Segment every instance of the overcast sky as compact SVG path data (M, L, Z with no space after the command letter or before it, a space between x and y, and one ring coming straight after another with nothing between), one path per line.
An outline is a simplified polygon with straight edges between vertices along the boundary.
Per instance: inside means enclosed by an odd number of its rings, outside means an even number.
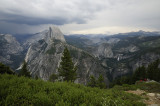
M64 34L107 34L120 33L134 31L142 30L149 31L160 31L160 0L0 0L0 33L9 33L13 34L18 33L34 33L42 31L46 29L53 24L59 27Z

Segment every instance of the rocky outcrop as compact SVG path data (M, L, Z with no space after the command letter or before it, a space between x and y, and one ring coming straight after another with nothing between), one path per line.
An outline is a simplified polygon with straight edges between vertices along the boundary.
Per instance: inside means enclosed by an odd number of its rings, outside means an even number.
M109 43L107 44L112 44L112 45L119 42L121 40L117 38L111 38L105 42Z
M31 44L36 42L42 39L44 39L44 35L48 32L48 30L44 30L44 31L31 35L27 35L30 36L22 42L23 48L28 50L28 49L31 45ZM20 34L19 36L21 36Z
M145 66L146 67L151 63L158 59L160 59L160 54L152 53L147 53L144 55L140 56L140 58L135 60L135 61L130 62L129 66L130 65L132 67L133 71L137 70L135 69L141 66Z
M49 27L49 31L46 33L45 38L44 38L46 42L50 43L52 39L53 41L53 39L60 40L62 42L66 42L64 37L62 33L58 27L52 26L53 27Z
M130 53L138 51L139 49L137 46L133 45L128 45L127 47L123 47L119 49L119 52L121 52L125 53L132 52Z
M140 57L134 58L136 57L131 57L127 59L126 60L121 62L117 62L117 64L115 68L112 68L112 73L113 79L114 79L119 76L123 76L129 74L134 73L135 70L139 67L144 66L146 67L151 63L158 59L160 59L160 55L156 53L152 52L153 53L146 53L142 55L138 56Z
M21 62L17 60L16 62L15 60L16 58L21 60L20 58L22 54L21 54L23 50L23 49L17 41L12 35L8 34L0 34L0 62L4 63L5 64L9 65L13 68L17 67L20 63Z
M30 36L25 40L24 41L23 43L22 41L23 48L28 49L31 45L32 44L42 39L45 39L46 42L51 42L48 40L54 39L61 40L59 41L66 42L64 37L62 33L57 27L53 26L48 29L50 30L45 30L41 32L31 35L27 35Z
M104 44L100 44L92 53L94 56L99 58L103 57L108 58L113 57L113 53L110 45L106 43L102 43Z
M2 34L1 33L0 38L1 42L0 40L1 46L1 52L3 49L4 54L17 54L23 50L23 49L13 36L9 34Z

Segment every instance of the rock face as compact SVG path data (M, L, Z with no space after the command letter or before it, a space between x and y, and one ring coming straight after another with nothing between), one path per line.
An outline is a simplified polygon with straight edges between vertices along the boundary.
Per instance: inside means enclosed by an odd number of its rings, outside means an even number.
M62 33L59 28L58 28L54 26L50 27L49 26L49 30L46 34L45 39L46 42L51 42L51 40L56 39L56 40L60 40L62 42L66 42L64 37Z
M49 42L49 40L54 39L61 40L62 42L66 42L65 41L64 37L62 33L57 27L53 26L48 29L50 30L45 30L41 32L34 34L28 35L28 37L24 40L23 40L22 44L23 48L29 50L27 49L31 46L30 45L42 39L45 39L46 42ZM20 34L18 37L21 36ZM22 36L23 38L23 35Z
M135 52L139 50L138 47L137 47L134 45L128 45L127 47L121 48L118 50L121 52L125 52L123 53L130 52L132 52L130 53Z
M145 66L146 67L151 63L158 59L160 59L160 55L153 52L151 53L147 53L141 56L140 57L140 58L135 60L135 61L130 62L130 66L132 67L133 71L135 71L137 67L138 68L140 66Z
M1 62L5 64L9 65L13 68L15 68L20 64L19 62L21 61L15 61L16 58L19 58L21 60L20 58L22 54L21 54L23 50L23 49L13 36L8 34L0 34L0 62ZM19 64L17 65L15 67L15 64Z
M108 81L106 73L106 69L104 69L94 57L80 49L79 49L68 44L66 42L63 35L60 30L56 27L51 27L48 32L45 33L44 38L32 44L28 50L25 60L27 61L29 70L31 72L32 76L37 76L44 80L48 80L51 74L53 73L58 74L58 70L57 69L59 66L61 59L62 54L65 47L67 47L69 50L73 58L73 62L78 66L78 70L77 71L78 77L76 81L78 83L86 84L89 79L90 74L91 75L93 75L98 78L99 74L103 74L105 78L105 80L108 84Z
M97 42L92 42L91 41L93 40L89 37L84 37L84 35L81 37L85 38L82 40L79 34L79 37L74 37L74 41L75 40L78 42L74 42L68 37L69 38L66 37L67 42L88 52L92 55L98 58L102 66L109 70L111 80L116 78L117 77L123 76L128 74L132 74L135 70L137 68L142 65L146 66L150 63L156 60L156 59L160 59L160 35L157 34L153 32L154 33L148 33L137 32L133 33L120 34L112 36L108 36L101 38L99 38ZM88 43L90 40L91 43Z
M107 44L115 44L119 42L121 40L117 38L111 38L105 42L109 43Z
M110 58L108 57L113 57L113 53L111 49L111 46L109 44L105 43L102 44L95 49L93 53L95 57L102 58L100 57Z
M44 31L34 34L28 38L25 39L23 43L22 41L23 48L28 50L28 49L32 43L36 42L44 38L44 36L48 31L49 30L44 30Z

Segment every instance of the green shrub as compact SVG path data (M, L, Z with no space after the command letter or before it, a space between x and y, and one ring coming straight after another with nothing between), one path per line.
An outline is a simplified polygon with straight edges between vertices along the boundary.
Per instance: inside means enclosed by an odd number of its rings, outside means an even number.
M16 74L10 69L11 68L7 66L0 62L0 74L5 74L3 73L12 74Z
M87 87L79 84L75 84L70 82L56 82L54 83L50 82L46 82L39 79L38 80L30 79L26 77L20 77L12 75L4 74L0 76L0 105L22 105L26 106L31 105L38 106L36 105L45 106L106 106L104 105L111 106L143 106L144 104L138 101L142 98L138 96L132 94L126 93L120 90L112 89L103 89Z

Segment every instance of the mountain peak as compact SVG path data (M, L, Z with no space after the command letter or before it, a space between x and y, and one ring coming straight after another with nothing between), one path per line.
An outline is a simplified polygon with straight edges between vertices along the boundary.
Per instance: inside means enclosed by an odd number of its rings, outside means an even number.
M47 34L46 33L46 38L47 40L52 39L61 40L59 41L66 42L63 34L58 27L54 26L51 27L49 27L49 30Z

